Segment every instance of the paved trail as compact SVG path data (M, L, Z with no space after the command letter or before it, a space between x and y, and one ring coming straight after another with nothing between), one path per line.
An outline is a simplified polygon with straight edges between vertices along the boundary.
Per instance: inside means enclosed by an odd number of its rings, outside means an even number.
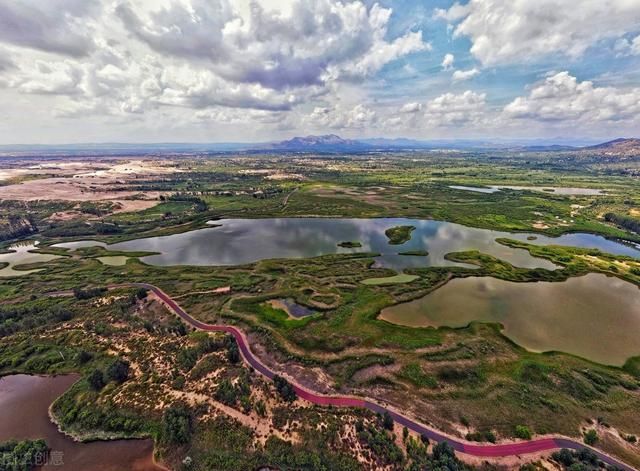
M635 471L635 469L612 457L584 444L565 437L558 436L504 444L488 445L480 445L456 439L424 425L390 408L369 400L361 398L344 396L330 396L319 394L302 387L297 384L291 383L299 397L315 404L321 405L343 407L363 407L378 413L388 412L397 423L413 431L426 436L431 440L438 442L447 441L456 451L478 457L502 457L554 450L562 448L577 450L589 447L603 462L617 467L625 471ZM133 283L129 286L143 287L155 293L166 305L186 322L200 330L207 331L225 332L234 336L245 361L257 371L272 380L276 373L263 364L251 351L246 337L241 330L233 326L207 324L192 317L185 311L168 295L154 285L143 283Z

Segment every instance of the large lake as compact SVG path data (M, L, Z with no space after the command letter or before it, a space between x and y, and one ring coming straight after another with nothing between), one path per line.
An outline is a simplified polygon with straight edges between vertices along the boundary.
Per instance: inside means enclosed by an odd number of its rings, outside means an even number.
M171 235L133 240L109 245L91 241L81 241L57 244L56 247L75 248L100 245L112 250L160 252L159 254L143 257L142 261L155 265L239 265L272 258L304 258L328 254L366 251L380 253L376 264L398 270L410 267L457 265L444 259L446 253L475 249L497 257L523 268L556 268L551 262L530 256L527 251L503 246L495 242L496 238L505 237L526 241L531 234L504 232L474 228L448 222L399 218L359 219L313 218L271 218L267 219L227 219L212 222L218 226ZM597 248L603 251L640 258L640 250L591 234L568 234L555 238L539 236L531 243ZM396 225L411 225L417 227L409 241L401 245L390 245L384 231ZM404 256L397 253L411 250L428 250L429 256ZM359 248L341 248L338 244L346 241L358 241L363 245Z
M442 287L419 299L387 308L381 312L380 318L396 324L417 327L463 327L474 321L502 323L505 335L518 344L532 351L561 351L577 355L600 363L620 366L631 356L640 355L640 288L618 279L600 274L589 274L562 282L514 283L487 277L475 277L452 280Z
M49 420L48 411L49 405L78 379L78 375L48 376L32 376L19 374L0 378L0 443L14 438L18 440L44 438L52 452L62 452L62 465L49 464L43 469L74 471L118 471L122 470L143 471L159 471L163 469L153 463L153 440L130 440L98 441L87 443L79 443L59 432L56 426Z

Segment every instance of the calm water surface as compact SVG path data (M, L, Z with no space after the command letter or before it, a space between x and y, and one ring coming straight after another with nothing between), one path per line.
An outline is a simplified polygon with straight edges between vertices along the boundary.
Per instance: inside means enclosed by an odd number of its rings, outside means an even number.
M490 185L486 187L482 187L458 185L450 185L449 188L490 194L497 192L503 189L544 192L553 194L566 195L595 196L605 194L605 190L586 188L564 187L527 186Z
M124 440L78 443L58 431L56 426L49 420L48 406L78 379L77 375L45 376L11 375L0 379L0 442L11 439L44 438L52 451L62 452L63 466L46 465L43 469L66 471L120 471L124 470L139 471L161 471L161 468L152 463L153 442L149 440Z
M381 313L380 318L398 324L416 327L435 326L463 327L474 321L503 323L505 335L518 344L532 351L561 351L577 355L604 364L621 365L631 356L640 355L640 290L636 286L618 279L600 274L589 274L562 282L514 283L487 277L474 277L454 280L420 299L386 308Z
M522 233L516 234L468 227L448 222L399 218L356 219L316 218L271 218L267 219L230 219L215 221L219 226L166 236L133 240L106 246L110 250L159 252L159 254L143 257L142 261L155 265L239 265L272 258L303 258L336 253L374 252L382 254L377 260L378 265L399 270L407 267L458 265L444 260L444 255L451 252L476 249L524 268L557 268L551 262L530 256L527 251L505 247L495 242L495 238L506 237L525 241L530 234ZM554 238L540 236L532 243L598 248L606 252L640 257L639 249L589 234L569 234ZM412 225L416 227L409 241L401 245L389 245L385 230L396 225ZM56 244L57 247L76 248L105 244L89 241ZM411 250L428 250L429 256L402 256L397 253ZM343 248L336 245L344 240L359 241L363 245L359 248Z
M0 263L6 262L10 264L4 268L0 269L0 277L19 276L39 271L38 269L30 270L15 270L13 266L17 265L46 262L60 257L59 256L48 254L44 254L32 251L37 250L37 243L20 243L9 247L10 253L0 254Z

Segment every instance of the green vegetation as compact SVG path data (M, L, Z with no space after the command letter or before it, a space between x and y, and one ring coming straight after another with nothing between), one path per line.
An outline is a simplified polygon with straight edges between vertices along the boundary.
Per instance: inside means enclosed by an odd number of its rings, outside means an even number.
M636 259L585 249L536 245L505 239L499 242L554 262L558 270L522 269L477 251L449 254L448 259L477 267L418 267L400 274L373 265L373 253L359 253L323 256L302 260L270 260L234 267L148 266L137 259L145 254L112 252L99 247L67 251L50 247L55 242L88 237L108 242L176 233L204 227L207 220L236 217L408 217L443 220L494 230L535 232L552 236L577 230L640 241L631 224L640 215L640 182L632 177L640 167L634 159L604 162L586 157L504 153L451 155L434 153L425 154L360 156L356 159L343 156L232 156L176 160L174 173L128 179L113 185L119 192L160 192L156 206L139 211L116 212L112 202L0 201L0 236L5 250L13 239L38 236L44 251L66 256L38 266L42 272L1 279L0 288L0 374L78 372L82 378L51 407L61 427L79 438L154 437L160 459L179 468L188 455L191 469L256 469L263 465L281 469L372 469L386 465L404 469L467 469L446 446L429 447L409 434L398 442L383 419L361 410L302 407L286 377L300 378L311 388L368 397L374 386L378 399L400 406L411 403L419 419L455 434L462 416L471 440L490 441L551 433L580 437L585 417L599 417L629 437L640 431L640 356L629 359L622 369L600 365L560 353L538 354L523 350L506 339L496 325L472 325L460 329L406 328L377 319L382 308L421 297L455 277L488 276L517 282L558 281L596 271L640 285L640 266ZM194 333L143 290L104 288L128 282L150 282L169 292L191 315L203 321L233 324L247 332L253 349L284 374L272 385L244 365L235 340L227 335ZM608 188L607 196L590 196L511 190L487 194L453 190L448 185L488 186L493 184ZM315 315L296 320L269 305L268 300L285 298L315 310ZM258 439L252 429L220 412L220 403L278 433ZM388 230L389 243L399 245L411 239L413 226L399 226ZM129 256L126 265L106 266L95 259L104 256ZM304 176L295 180L269 180L263 170ZM602 436L596 445L615 455L621 448ZM590 459L571 453L570 465L592 466ZM408 256L427 256L427 251L413 250L399 253ZM340 247L361 248L360 241L344 241ZM184 393L195 401L193 407L180 403ZM232 289L227 294L210 292L226 285ZM633 466L640 466L640 458L625 456ZM60 212L72 213L70 218L51 217ZM318 375L300 376L311 367Z
M372 278L366 279L361 281L362 284L369 285L381 285L398 284L409 283L418 279L419 276L402 273L400 274L388 277L376 278Z
M0 470L7 471L29 471L46 463L49 449L44 440L33 440L11 441L0 443Z
M407 256L428 256L429 252L425 250L409 250L411 251L407 251L399 252L398 255Z
M592 446L596 444L598 440L598 436L596 430L592 429L591 429L584 433L584 441L587 445L591 445Z
M163 415L161 437L162 441L169 445L178 445L190 443L193 427L193 419L192 414L187 405L175 403L168 407Z
M437 379L433 376L425 373L421 366L417 363L407 363L400 371L397 376L401 379L405 379L415 386L420 387L425 387L434 388L438 386Z
M614 471L616 468L609 465L603 462L590 450L586 448L578 451L569 450L564 448L552 454L552 459L563 467L563 469L570 470L598 471L603 469L609 471Z
M385 233L389 240L389 244L394 245L399 245L403 244L411 239L411 233L416 229L415 226L396 226L386 230Z
M631 231L637 234L640 234L640 219L634 218L613 213L605 213L604 217L605 221L613 223L629 231Z

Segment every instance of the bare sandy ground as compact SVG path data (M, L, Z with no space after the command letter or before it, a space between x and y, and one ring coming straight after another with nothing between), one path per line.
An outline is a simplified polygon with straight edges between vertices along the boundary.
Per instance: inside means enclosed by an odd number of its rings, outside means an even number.
M45 172L54 174L56 177L30 180L10 185L0 186L0 200L34 201L38 200L86 201L113 201L117 207L114 212L140 211L157 205L160 192L115 191L116 189L134 181L137 176L150 176L168 174L178 171L170 162L147 160L128 160L126 161L77 162L45 162L36 164L24 169L14 168L0 169L0 181L31 174L36 175ZM55 214L55 219L61 220L75 217L70 213Z

